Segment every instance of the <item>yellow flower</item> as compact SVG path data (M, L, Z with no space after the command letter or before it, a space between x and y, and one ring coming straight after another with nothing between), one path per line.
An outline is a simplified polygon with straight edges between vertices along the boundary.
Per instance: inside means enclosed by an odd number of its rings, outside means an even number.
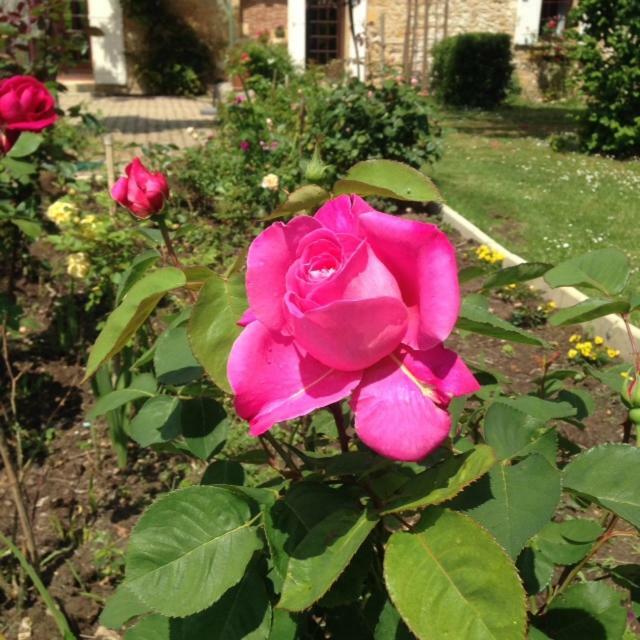
M581 340L581 336L578 334L574 334L570 336L569 341L571 343L575 343L580 341Z
M507 286L506 288L510 290L515 290L517 286L517 284L516 283L512 283L508 285Z
M607 348L607 354L610 359L614 359L620 355L620 351L612 348Z
M90 267L90 263L85 253L80 252L78 253L70 254L67 259L67 273L72 277L79 279L85 278L88 274Z
M277 191L279 187L279 177L274 174L268 174L263 177L261 184L261 187L272 191Z
M630 378L630 373L627 371L622 371L624 372L620 372L620 376L624 379L626 379Z
M481 245L475 249L476 256L481 260L493 264L501 262L504 260L504 255L498 251L491 248L487 245Z
M49 219L53 221L56 225L60 226L71 223L73 217L77 214L78 210L74 204L60 200L58 200L50 205L47 210L46 215Z
M89 214L84 216L79 219L81 230L87 237L94 237L99 223L97 216L93 214Z
M599 336L595 336L594 341L595 344L598 345L603 345L604 343L605 342L603 337Z
M567 353L567 357L570 359L575 359L578 355L578 351L575 349L569 349Z
M593 345L591 341L582 342L576 343L575 348L582 356L587 358L591 358L593 354Z
M546 309L550 311L554 310L557 308L557 304L553 301L549 301L546 305Z

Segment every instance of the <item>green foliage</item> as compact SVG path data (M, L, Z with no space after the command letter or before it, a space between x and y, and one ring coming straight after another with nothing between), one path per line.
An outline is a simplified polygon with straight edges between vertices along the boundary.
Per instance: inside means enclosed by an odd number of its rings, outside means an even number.
M395 533L391 536L385 559L385 579L391 598L412 631L420 638L438 640L453 637L472 637L481 640L515 640L523 637L526 625L524 611L524 593L513 565L490 535L469 518L451 511L436 509L428 512L417 527L410 532Z
M585 0L575 9L574 20L579 26L573 35L577 44L572 51L579 68L582 92L586 95L588 108L581 120L581 137L584 148L589 151L624 157L636 155L640 153L640 65L640 52L636 44L640 31L640 7L636 0Z
M507 34L484 33L468 33L446 38L439 42L433 50L432 84L436 97L446 104L457 106L488 108L495 108L506 98L513 69L510 38Z
M282 84L294 73L294 67L285 45L279 44L271 44L262 37L256 40L250 39L240 42L229 51L227 55L226 71L229 76L242 79L246 87L259 91L266 86L263 82Z

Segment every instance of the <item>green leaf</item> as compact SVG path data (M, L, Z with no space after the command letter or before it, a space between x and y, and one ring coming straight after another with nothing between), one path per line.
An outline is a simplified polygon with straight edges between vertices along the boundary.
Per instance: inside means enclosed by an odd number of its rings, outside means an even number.
M301 611L310 606L326 593L344 570L377 523L377 519L364 512L344 509L330 513L313 527L291 553L278 607L292 611Z
M171 626L171 640L266 640L269 636L271 625L271 607L264 581L255 567L251 567L242 577L239 583L227 591L220 599L207 609L190 617L173 620Z
M600 536L603 531L602 527L595 521L584 519L574 519L561 522L550 522L534 537L532 544L545 558L556 564L566 566L575 564L583 559L591 549L594 541Z
M214 485L224 484L231 485L243 485L245 480L245 475L244 470L241 464L237 462L226 460L220 460L211 463L207 468L204 473L201 480L201 484Z
M42 233L43 231L42 225L38 222L21 218L12 218L11 222L23 232L27 236L31 239L34 240L38 238Z
M458 280L460 284L468 282L483 276L487 274L488 270L482 267L474 265L462 268L458 273Z
M450 457L443 462L417 475L400 488L400 495L393 496L390 502L384 506L381 515L385 514L419 509L429 505L439 504L454 497L468 485L486 473L495 464L495 456L493 451L490 447L478 444L475 448L460 455Z
M555 401L546 400L530 395L525 395L514 398L499 397L497 402L511 407L543 422L547 422L551 420L569 418L575 416L577 412L576 408L570 403L565 401Z
M247 306L243 277L239 274L234 274L226 279L216 276L209 279L202 288L192 314L189 326L189 336L193 352L215 384L226 392L232 393L226 375L227 360L233 343L242 330L237 323Z
M632 524L640 529L640 449L626 444L606 444L591 449L577 456L565 467L563 475L563 484L566 489L589 498Z
M202 460L207 460L215 450L223 444L226 439L229 425L226 412L221 404L210 398L202 397L182 402L182 409L181 416L182 430L188 449L196 456Z
M302 482L292 486L283 499L279 500L266 512L264 522L265 531L275 570L280 578L284 580L290 558L290 554L316 524L318 524L327 513L354 506L352 499L342 492L330 488L326 485L316 482Z
M91 350L87 364L87 369L84 380L90 378L100 365L121 350L151 313L160 300L167 292L184 285L186 280L182 271L172 267L166 267L157 270L145 276L133 285L119 306L109 315L103 328Z
M155 265L160 256L159 252L154 249L149 249L134 258L128 269L121 275L116 295L116 305L119 305L125 295L129 290L151 267Z
M30 162L14 159L6 156L0 160L9 173L21 183L26 184L31 176L36 173L37 169L36 165Z
M142 389L138 389L129 387L129 388L115 390L99 398L87 415L88 420L92 420L124 405L144 397L148 398L152 398L155 394Z
M549 264L537 262L529 262L501 269L491 275L483 284L483 289L493 289L503 287L509 285L532 280L542 276L553 266Z
M126 586L141 600L153 610L170 617L184 617L201 611L220 599L228 590L240 581L254 552L262 546L255 529L250 526L250 509L247 502L225 490L209 486L194 486L161 496L142 516L132 532L126 559Z
M470 638L477 640L522 640L526 627L526 612L525 595L514 565L487 532L466 516L452 511L436 508L426 511L421 520L411 532L394 533L388 542L384 565L385 580L390 597L408 626L418 638L433 640L447 640Z
M286 201L282 204L271 214L264 219L270 220L295 214L304 211L310 212L324 202L329 199L330 195L326 190L319 186L312 184L305 185L288 194Z
M591 298L570 307L559 310L549 317L549 323L555 326L560 326L585 322L611 314L625 313L629 311L630 306L628 300L607 300Z
M152 615L142 619L132 628L125 633L124 640L170 640L170 619L159 615Z
M128 428L129 434L137 443L144 447L163 442L167 442L177 437L181 432L181 404L179 398L163 395L151 398L144 404L130 423Z
M168 330L161 335L157 342L154 355L154 368L159 382L163 384L176 385L183 385L193 381L202 375L203 369L193 355L188 339L186 327L182 325Z
M100 624L108 628L117 630L130 620L135 617L145 614L149 612L149 608L145 605L131 592L127 588L126 583L121 584L113 595L109 597L103 610L100 615Z
M612 296L622 291L628 280L629 276L628 259L622 251L614 248L605 248L596 250L580 256L572 258L558 265L546 273L545 280L551 287L570 286L584 286L594 288Z
M284 610L277 609L273 611L272 620L272 625L270 635L268 636L269 640L299 640L298 623L296 619L296 615Z
M22 158L30 155L36 151L41 145L43 140L43 136L34 132L24 131L20 135L15 143L6 155L10 158Z
M528 594L535 594L539 593L551 583L555 568L555 563L533 545L524 548L517 560L517 564L518 570L526 590Z
M561 489L559 472L544 458L537 454L532 454L516 465L498 464L483 479L471 486L452 503L457 508L465 511L482 525L491 533L513 559L515 559L529 539L544 527L554 513L560 499Z
M520 458L535 452L543 456L551 465L555 466L557 453L557 437L554 429L547 426L545 422L501 401L496 401L488 408L484 421L484 433L486 442L492 447L500 460L506 460L514 458Z
M571 586L551 603L547 612L539 625L553 640L563 640L592 639L621 640L625 631L627 614L621 603L621 594L601 582L587 582Z
M414 636L409 632L404 622L400 616L397 610L388 599L384 604L374 631L374 640L413 640Z
M363 196L376 195L400 200L425 202L434 201L440 202L442 197L430 179L419 171L405 164L396 161L386 160L367 160L358 163L351 168L343 179L336 182L333 189L335 195L356 193Z
M544 341L528 333L491 313L486 307L485 299L480 296L472 295L463 299L461 311L456 325L458 329L519 343L541 346L545 345Z

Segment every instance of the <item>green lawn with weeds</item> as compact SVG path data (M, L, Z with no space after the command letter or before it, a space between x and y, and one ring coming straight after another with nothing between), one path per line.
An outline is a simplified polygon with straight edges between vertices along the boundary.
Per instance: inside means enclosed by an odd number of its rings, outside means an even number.
M555 151L549 145L550 135L573 131L580 107L563 105L533 105L515 102L494 112L438 110L444 132L444 156L427 170L442 192L445 202L513 251L528 259L554 262L598 247L617 246L627 253L632 263L635 282L640 285L640 161L618 161L610 158Z

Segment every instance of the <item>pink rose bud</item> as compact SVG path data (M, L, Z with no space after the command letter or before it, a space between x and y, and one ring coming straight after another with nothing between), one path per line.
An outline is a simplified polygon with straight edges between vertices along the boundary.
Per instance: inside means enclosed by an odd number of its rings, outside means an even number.
M46 87L35 78L28 76L13 76L0 82L0 129L3 133L2 147L6 150L7 144L5 137L11 141L9 148L17 138L18 133L24 131L38 132L54 124L58 117L55 111L55 100Z
M127 209L135 216L141 219L145 219L161 211L169 194L169 187L165 175L160 172L151 172L143 165L139 158L135 158L125 169L126 177L119 178L111 189L111 195L114 200Z
M227 370L238 414L249 422L250 432L257 437L278 422L293 419L349 397L355 419L355 429L361 441L380 454L396 460L419 460L441 445L450 433L451 422L448 407L452 398L477 391L480 386L461 358L441 344L454 328L460 305L455 249L444 233L434 225L378 212L359 196L342 195L324 204L313 216L299 216L286 223L278 222L265 229L253 242L248 251L246 280L249 308L238 322L244 328L232 347Z

